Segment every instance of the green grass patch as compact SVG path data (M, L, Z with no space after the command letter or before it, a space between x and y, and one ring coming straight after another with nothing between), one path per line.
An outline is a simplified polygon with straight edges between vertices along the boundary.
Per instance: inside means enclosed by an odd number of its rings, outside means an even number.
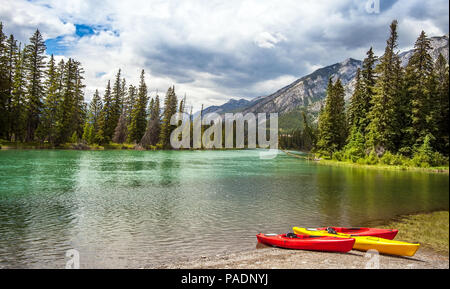
M400 230L396 240L411 242L418 242L423 246L434 250L441 253L449 253L449 211L444 211L442 212L436 212L428 214L419 214L400 218L398 221L394 221L385 226L387 228L394 228Z
M360 162L354 163L349 161L327 160L319 160L319 164L326 165L340 166L347 167L364 168L373 169L392 170L415 171L429 172L440 173L449 173L449 166L433 167L418 167L402 165L388 165L377 163L379 164L368 164L364 162Z

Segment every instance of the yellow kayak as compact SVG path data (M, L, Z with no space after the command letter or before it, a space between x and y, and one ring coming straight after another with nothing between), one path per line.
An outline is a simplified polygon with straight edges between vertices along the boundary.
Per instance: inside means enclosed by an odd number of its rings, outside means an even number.
M314 229L310 229L294 227L293 229L295 234L301 235L320 236L329 236L347 238L355 238L355 243L353 249L361 251L375 250L382 254L394 255L403 256L407 256L411 257L415 255L421 244L416 244L379 238L375 237L355 236L338 233L334 234L327 231L323 231Z

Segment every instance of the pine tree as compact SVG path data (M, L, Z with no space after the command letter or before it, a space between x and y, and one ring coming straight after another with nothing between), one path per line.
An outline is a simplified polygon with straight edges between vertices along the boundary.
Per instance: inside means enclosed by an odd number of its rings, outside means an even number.
M399 131L395 126L395 99L398 93L399 81L398 77L399 73L396 69L399 58L396 51L398 35L397 30L397 22L395 19L390 26L390 36L388 40L384 55L380 58L380 64L375 68L378 75L375 87L375 94L372 99L371 104L371 109L369 113L370 124L368 125L367 142L368 147L380 154L387 150L395 150L394 140Z
M96 139L99 127L99 123L100 115L102 111L102 102L98 90L96 90L90 103L89 106L83 132L83 140L89 144L98 143L102 142Z
M449 155L449 66L444 56L440 54L436 62L435 67L435 73L437 81L436 99L433 103L434 107L433 106L432 116L434 119L433 123L435 123L437 128L436 141L435 148L441 153L447 156Z
M85 143L90 144L94 144L95 142L95 137L94 126L88 121L86 121L85 124L83 131L82 139Z
M27 128L26 141L33 141L35 138L35 132L39 124L42 107L42 100L44 93L43 79L45 66L45 53L46 47L42 36L38 29L30 39L30 44L25 47L25 66L28 86L27 87Z
M361 117L359 120L359 125L358 129L364 137L364 143L365 141L365 137L367 132L367 128L370 122L368 115L371 109L371 104L373 97L374 99L376 80L375 65L377 58L374 54L372 46L367 53L367 55L363 62L360 78L361 76L361 87L362 91L360 103L361 111Z
M126 120L126 116L123 114L122 114L119 119L115 131L113 139L113 142L120 144L122 144L127 140L128 132L127 124Z
M310 122L305 111L302 111L302 118L304 126L304 127L301 138L303 143L301 149L308 151L311 151L314 146L315 146L316 140L316 136L313 129L310 124Z
M99 128L97 132L97 136L96 137L100 144L106 144L110 142L112 138L112 132L110 126L112 111L113 102L112 101L110 81L108 81L106 89L104 94L103 101L103 106L102 111L100 115L98 125L99 123Z
M7 138L7 131L8 127L7 118L8 112L7 114L7 109L8 89L9 91L8 85L7 61L8 61L7 56L7 45L6 40L7 38L3 31L3 24L4 23L0 22L0 139Z
M59 79L61 79L52 53L50 60L48 64L47 74L47 78L45 82L45 97L42 115L42 120L39 126L38 131L39 138L42 140L47 139L50 143L54 143L56 136L56 121L57 121L56 117L58 113L58 106L61 102L60 87Z
M126 116L127 120L127 124L128 126L131 122L131 118L132 112L135 106L137 94L137 90L135 86L131 85L130 85L127 93L126 94L124 99L123 110Z
M13 83L12 87L11 108L11 113L14 117L11 120L11 141L19 141L23 142L25 139L25 124L26 120L25 109L25 101L26 87L24 67L24 53L19 46L17 58L15 65L15 69Z
M117 74L116 73L116 77L112 90L112 100L110 116L109 115L107 127L108 127L108 136L112 136L111 137L115 134L115 130L118 124L119 119L122 113L123 98L121 73L121 69L120 68Z
M6 115L5 116L6 123L5 127L6 131L4 133L8 140L11 136L11 124L14 117L11 112L12 92L13 87L14 75L15 64L17 60L16 58L18 51L17 42L12 34L7 40L6 55L6 65L5 69L6 73L5 92L6 97L5 110Z
M58 109L56 131L57 130L55 144L60 144L66 142L71 139L74 133L77 135L77 139L83 135L85 109L84 104L84 98L82 90L84 86L81 81L83 72L80 66L79 62L70 59L65 63L64 74L62 79L63 85L60 104L58 105Z
M140 143L143 147L154 146L159 142L159 138L161 129L160 124L160 102L159 97L157 94L155 100L151 99L150 110L150 117L147 125L147 129Z
M89 109L89 115L88 119L93 126L95 131L95 133L98 129L98 122L100 115L101 114L103 105L98 90L96 90L90 104Z
M364 108L365 104L364 96L363 85L361 77L361 71L358 67L355 80L356 79L354 92L350 100L348 111L348 124L351 129L354 125L359 132L365 129L362 126L361 121L366 118L366 112Z
M132 118L131 122L129 126L129 130L128 143L139 143L141 140L145 132L147 121L146 122L147 115L146 110L148 101L147 92L147 87L145 81L145 74L144 70L142 70L140 79L140 83L135 107L133 109L132 114Z
M431 49L431 44L424 31L422 31L415 44L414 53L411 57L406 70L407 91L411 101L411 126L409 130L410 134L410 144L417 148L423 144L425 136L429 134L434 134L433 128L437 125L430 122L431 106L429 105L433 102L434 96L434 89L436 85L433 72L434 68L433 60L429 52Z
M77 134L77 136L81 137L83 133L83 129L85 121L86 115L86 105L84 101L84 91L85 85L83 84L84 76L83 78L84 71L79 61L74 61L75 67L75 79L74 104L72 117L74 125L74 130Z
M344 101L345 91L339 78L334 85L331 78L330 79L328 85L326 103L325 107L321 113L319 119L319 138L317 144L319 151L326 156L331 156L336 151L342 149L345 144L346 137L347 124L345 110L345 99Z
M50 60L48 64L47 74L47 78L45 82L45 98L42 113L42 118L38 128L38 137L42 140L47 140L51 143L54 143L56 136L56 118L58 111L58 106L61 101L61 96L59 93L59 77L54 57L52 54Z
M177 97L175 93L175 87L170 87L167 92L164 102L164 109L161 128L160 137L160 143L163 149L170 149L170 136L172 132L176 127L170 124L171 117L177 112Z

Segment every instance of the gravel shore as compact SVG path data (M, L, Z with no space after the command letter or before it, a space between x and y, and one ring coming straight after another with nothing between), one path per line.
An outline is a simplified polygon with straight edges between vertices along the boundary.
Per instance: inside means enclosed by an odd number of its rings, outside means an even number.
M268 247L259 244L260 249L256 249L251 251L214 257L206 257L159 267L159 269L365 269L368 263L373 264L377 264L376 259L372 256L368 256L365 252L353 251L346 254L305 251L288 250ZM378 264L380 269L449 269L449 256L438 253L426 248L421 248L413 258L380 255Z

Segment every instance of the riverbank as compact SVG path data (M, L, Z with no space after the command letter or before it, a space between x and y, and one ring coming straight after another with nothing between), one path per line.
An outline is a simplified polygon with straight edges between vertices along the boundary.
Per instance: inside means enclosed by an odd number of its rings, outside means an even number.
M340 161L330 160L319 160L318 163L323 165L336 166L350 167L359 168L372 169L385 170L416 171L427 172L440 173L444 173L449 174L449 167L434 167L426 168L406 166L385 165L379 164L373 165L353 163Z
M427 214L418 214L409 216L401 217L388 223L388 224L381 227L388 228L395 228L399 230L399 233L396 239L421 243L423 247L434 250L436 252L448 255L449 253L449 214L448 210L443 212L435 212Z
M48 143L40 143L34 142L24 143L16 142L18 143L12 142L4 142L0 144L0 149L7 150L95 150L93 151L102 150L134 150L136 145L132 144L118 144L112 143L105 145L99 146L101 145L88 145L80 143L68 143L55 146Z
M354 251L344 254L279 249L257 244L256 249L251 251L226 255L219 255L212 257L205 257L167 265L157 268L182 269L365 269L371 257L364 252ZM449 212L438 212L430 214L420 214L403 217L388 223L401 231L395 240L410 241L422 241L422 246L414 257L401 257L380 255L379 263L380 269L449 269L448 243L449 217Z
M440 173L444 173L449 174L449 167L434 167L426 168L406 166L385 165L379 164L372 165L355 163L340 161L332 160L316 159L312 159L306 155L299 155L283 150L283 152L290 156L297 158L311 161L321 165L334 166L346 167L355 168L374 169L381 170L407 171L416 171L425 172Z

